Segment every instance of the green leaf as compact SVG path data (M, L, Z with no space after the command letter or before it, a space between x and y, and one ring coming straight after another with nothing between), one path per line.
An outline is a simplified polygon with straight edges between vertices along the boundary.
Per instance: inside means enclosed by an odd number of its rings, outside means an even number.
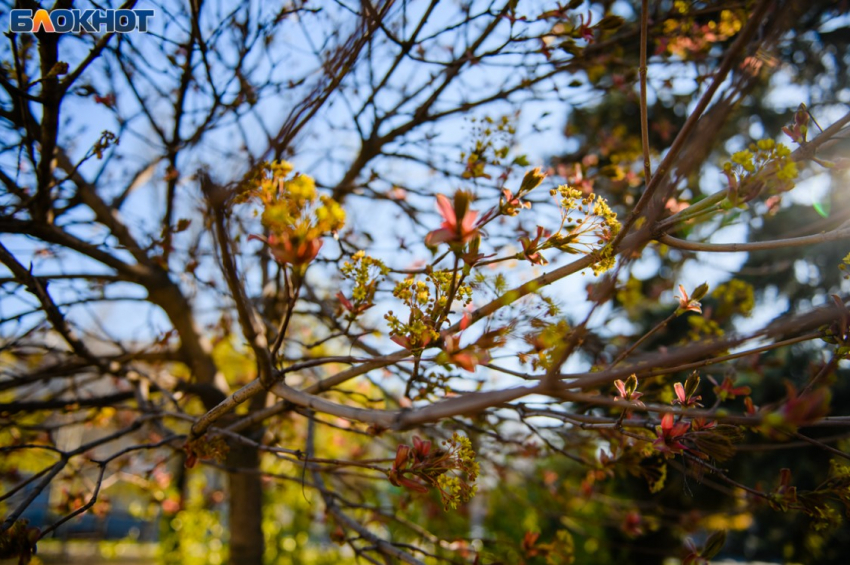
M595 27L606 30L613 30L617 29L623 25L625 20L621 17L613 15L608 15L603 18Z
M823 203L815 202L812 204L814 210L821 216L825 218L829 216L831 209L831 203L828 201Z
M710 560L720 552L725 544L727 532L724 530L713 533L708 539L701 553L701 557Z
M574 547L574 541L572 536L568 530L557 530L556 538L551 545L551 550L546 557L546 561L548 565L569 565L575 562Z
M628 395L634 393L637 388L638 382L635 374L631 374L633 375L629 376L625 383L625 388Z
M700 378L697 372L695 371L689 375L689 376L686 380L684 387L686 398L689 398L695 394L699 386L700 382Z
M546 176L539 167L529 171L525 174L518 192L517 195L524 195L531 191L542 183ZM525 156L519 156L515 162L521 157L524 161ZM526 160L523 166L528 165Z
M705 282L694 289L693 293L690 297L692 301L698 301L705 297L709 289L709 285Z

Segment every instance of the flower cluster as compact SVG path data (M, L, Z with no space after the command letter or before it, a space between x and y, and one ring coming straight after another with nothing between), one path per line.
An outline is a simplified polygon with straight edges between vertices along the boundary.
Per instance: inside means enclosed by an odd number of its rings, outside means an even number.
M536 238L524 237L520 239L523 250L516 258L543 265L547 262L540 252L549 249L557 249L571 254L582 253L596 253L597 263L593 270L598 274L613 266L614 257L600 248L611 241L620 232L620 224L615 213L610 207L605 199L593 193L585 194L580 190L563 184L549 192L557 201L561 210L561 224L555 232L551 233L538 225Z
M435 330L432 318L424 312L420 305L416 304L411 308L407 322L402 322L391 310L384 316L390 327L390 339L399 345L413 352L420 351L433 341L439 338L439 333ZM417 281L425 286L420 295L427 291L427 285L421 281ZM400 285L408 281L402 281Z
M749 316L755 307L754 290L752 285L739 279L732 279L727 282L720 285L712 292L712 297L718 301L717 307L714 313L714 317L719 318L726 318L733 314L739 314L745 316Z
M595 253L595 261L591 268L596 276L606 272L615 266L616 260L613 250L609 245L599 250Z
M452 271L437 270L427 272L427 282L411 276L397 283L393 291L393 296L401 300L409 309L408 322L402 322L391 310L384 316L390 327L390 336L393 341L412 351L420 350L439 337L439 326L444 320L444 314L447 310L449 300L458 300L465 306L472 302L473 289L471 285L456 281Z
M743 150L733 154L730 161L723 164L723 172L728 182L728 198L732 205L748 202L756 197L766 189L771 193L776 194L786 192L791 189L798 174L796 163L791 157L791 150L786 146L771 139L762 139Z
M413 447L402 444L398 446L392 468L387 473L391 483L396 486L401 486L417 492L426 493L432 488L437 488L440 493L445 509L455 509L459 503L467 502L475 495L477 487L475 483L479 473L479 465L475 460L475 453L468 438L454 433L450 439L442 442L445 449L433 449L431 441L424 441L417 437L413 437Z
M616 293L616 300L628 313L633 320L646 306L646 302L644 298L643 285L642 281L631 274L624 285L618 287Z
M291 265L297 274L301 274L317 255L323 244L322 238L341 229L345 222L345 213L339 204L326 195L318 195L314 181L310 176L300 174L290 177L292 166L283 160L263 166L249 189L239 196L239 201L257 198L263 206L261 221L269 236L250 236L262 241L268 245L275 260L284 265Z
M378 283L386 277L390 269L381 261L367 255L362 250L353 254L350 262L346 261L341 269L342 276L346 279L354 281L354 286L350 301L341 290L336 295L344 309L349 312L350 320L374 305L373 302Z
M683 343L696 342L707 337L722 337L725 333L718 323L712 319L701 316L691 316L687 318L689 329L687 335L680 341Z
M690 2L682 0L675 0L673 10L683 17L672 18L665 20L662 25L663 32L660 36L656 54L672 55L682 59L705 56L714 44L724 41L738 33L747 17L743 12L726 10L721 11L717 20L711 19L707 21L703 18L697 18L690 15L693 9Z
M473 131L475 138L472 149L468 152L462 152L460 156L465 165L465 169L461 178L468 179L482 178L489 179L493 178L486 170L488 165L501 167L507 158L514 143L513 137L516 132L515 128L512 124L512 120L516 120L516 116L504 115L497 119L487 116L480 119L473 118L469 121L475 125ZM506 167L499 179L506 180L510 173L510 165L517 165L524 166L528 164L525 156L521 155L514 158Z
M844 279L850 279L850 273L847 272L850 265L850 252L842 259L842 263L838 265L838 268L845 273L844 275Z
M196 464L198 460L214 460L218 461L222 460L229 450L229 447L222 436L216 436L209 439L206 435L201 437L188 441L182 446L186 454L184 465L187 468L192 468Z

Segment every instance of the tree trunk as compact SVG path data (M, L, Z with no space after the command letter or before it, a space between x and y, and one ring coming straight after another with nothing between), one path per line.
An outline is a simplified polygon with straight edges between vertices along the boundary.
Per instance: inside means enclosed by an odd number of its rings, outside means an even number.
M229 480L229 502L230 554L229 561L230 565L263 565L264 539L262 529L262 491L259 473L249 471L258 469L259 459L257 450L249 446L231 444L227 459L228 466L239 468L249 472L230 472L228 476Z

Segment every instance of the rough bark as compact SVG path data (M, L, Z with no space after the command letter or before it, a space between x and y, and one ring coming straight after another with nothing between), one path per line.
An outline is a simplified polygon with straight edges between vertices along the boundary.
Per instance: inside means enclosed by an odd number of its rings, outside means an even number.
M241 471L229 472L229 507L230 551L229 564L234 565L263 565L264 539L262 529L262 493L260 475L256 471L259 465L258 451L250 446L238 445L231 445L227 460L228 466L237 468Z

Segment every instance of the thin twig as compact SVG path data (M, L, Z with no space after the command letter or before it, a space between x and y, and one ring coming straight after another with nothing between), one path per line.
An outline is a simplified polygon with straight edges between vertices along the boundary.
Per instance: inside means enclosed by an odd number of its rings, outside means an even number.
M659 242L674 248L691 251L710 252L720 252L727 253L761 251L797 247L816 244L845 239L850 239L850 230L844 229L809 236L761 242L733 243L722 244L714 243L693 242L666 235L657 238Z
M640 26L640 65L639 69L640 83L640 108L641 130L642 147L644 164L644 175L645 183L649 183L652 179L649 142L648 125L647 84L647 71L648 15L648 0L642 0Z

